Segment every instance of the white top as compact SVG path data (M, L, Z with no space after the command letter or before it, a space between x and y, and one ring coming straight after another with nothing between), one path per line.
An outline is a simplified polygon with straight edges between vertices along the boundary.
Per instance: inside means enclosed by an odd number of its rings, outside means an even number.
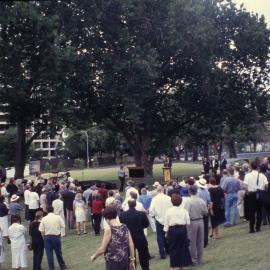
M29 195L29 209L38 209L39 207L39 197L37 193L35 192L30 192Z
M67 181L68 179L68 182L73 183L74 181L75 180L71 177L68 177Z
M52 202L52 206L54 210L54 212L56 215L60 215L63 219L64 218L64 214L63 201L59 199L57 199Z
M139 193L137 189L133 187L129 187L126 192L126 198L125 196L126 199L131 197L130 193L132 192L137 194L138 199L139 197Z
M138 211L145 211L145 210L141 202L137 201L136 200L136 205L135 209ZM125 200L123 204L122 203L122 207L123 211L125 211L129 210L128 200Z
M266 186L268 183L267 179L265 175L261 173L259 175L258 185L257 186L258 172L257 170L254 170L249 173L246 174L244 180L244 184L246 184L249 192L254 192L258 190L264 190Z
M29 197L31 192L29 191L31 190L25 190L24 192L24 196L25 204L28 205L29 205L30 197Z
M119 177L125 177L125 169L123 168L124 169L119 169L118 174Z
M160 193L154 197L151 202L151 204L149 210L150 215L154 217L160 224L164 225L165 219L165 215L167 210L171 207L172 207L171 199L169 196L162 193Z
M185 207L187 202L187 201L189 197L190 196L183 196L182 198L182 202L180 206L182 208L187 208Z
M164 227L164 231L166 232L168 231L170 226L181 225L190 225L190 218L188 213L185 209L181 207L173 206L174 207L170 208L166 211Z
M115 200L115 198L113 197L108 197L105 202L105 207L106 207L112 204Z
M22 225L18 223L14 223L9 227L8 231L8 235L11 241L12 248L20 248L22 244L26 243L25 242L25 238L26 228Z
M56 215L53 213L49 213L48 215L42 218L39 228L39 232L40 231L46 235L60 235L61 233L61 229L65 228L65 224L63 220L60 216Z

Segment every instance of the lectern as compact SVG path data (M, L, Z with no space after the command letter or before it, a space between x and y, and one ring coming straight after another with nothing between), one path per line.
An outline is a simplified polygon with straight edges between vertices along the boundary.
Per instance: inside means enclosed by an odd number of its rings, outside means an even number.
M163 167L163 178L164 182L167 182L171 181L171 168L169 167Z

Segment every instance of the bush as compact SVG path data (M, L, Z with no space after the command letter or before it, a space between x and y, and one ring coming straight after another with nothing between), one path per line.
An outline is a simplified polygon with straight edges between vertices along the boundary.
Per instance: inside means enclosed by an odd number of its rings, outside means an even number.
M99 166L99 162L97 157L95 156L94 156L91 161L92 161L92 163L94 167L98 167Z
M60 160L57 165L57 171L60 172L64 171L64 165L62 160Z
M51 171L51 166L49 162L47 161L45 164L44 170L47 174L48 173Z
M75 159L74 163L74 167L78 169L83 169L85 166L85 161L81 159Z

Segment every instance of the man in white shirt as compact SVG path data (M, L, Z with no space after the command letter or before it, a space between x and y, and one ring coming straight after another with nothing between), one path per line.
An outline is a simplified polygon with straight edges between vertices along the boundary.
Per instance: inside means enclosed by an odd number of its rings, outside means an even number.
M132 192L137 193L138 198L139 197L139 193L137 189L136 190L134 181L130 180L127 182L128 187L127 185L126 192L126 194L125 199L129 199L131 197L130 194Z
M254 228L255 224L255 214L256 216L256 231L260 233L261 227L262 217L263 203L257 197L257 191L260 190L265 190L268 184L268 183L267 179L265 175L259 172L260 168L258 163L256 160L252 162L251 166L252 170L251 172L246 174L245 176L244 183L247 187L248 193L249 216L250 229L250 233L254 233L255 232Z
M168 196L164 194L164 189L161 185L157 187L157 190L158 194L153 198L149 209L149 214L153 217L155 218L156 222L157 242L159 247L159 251L161 259L165 259L166 257L166 251L168 254L168 246L167 242L165 238L164 226L165 220L166 211L171 207L172 207L171 198Z
M62 256L61 241L61 230L65 228L65 224L63 220L60 216L53 214L53 209L52 205L47 207L48 215L42 219L39 228L39 230L42 234L44 238L44 246L45 248L48 261L48 265L50 270L55 270L54 264L53 251L55 252L60 268L62 270L67 268Z
M30 189L29 185L26 185L25 188L24 194L25 210L25 220L27 220L28 222L29 218L29 206L30 196L29 198L30 193Z
M141 202L138 201L138 198L137 193L131 192L130 195L130 197L125 199L125 200L122 205L123 212L124 211L130 210L129 209L128 201L131 199L136 200L136 205L135 209L138 211L141 211L146 212Z

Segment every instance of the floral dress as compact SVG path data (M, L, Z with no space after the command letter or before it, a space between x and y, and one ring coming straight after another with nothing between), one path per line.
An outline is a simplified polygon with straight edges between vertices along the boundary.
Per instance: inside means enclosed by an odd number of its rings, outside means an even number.
M110 226L111 232L111 239L106 251L105 255L106 265L106 270L127 270L129 266L129 238L128 229L126 225L122 224L121 226Z

